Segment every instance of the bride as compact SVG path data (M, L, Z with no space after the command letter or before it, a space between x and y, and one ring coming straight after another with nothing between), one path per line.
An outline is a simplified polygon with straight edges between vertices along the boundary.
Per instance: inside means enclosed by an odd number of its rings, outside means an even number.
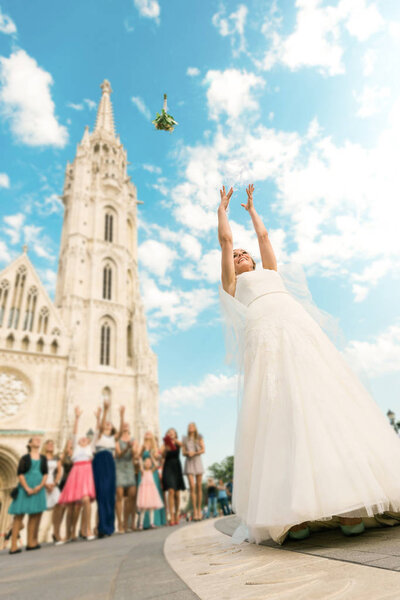
M247 187L247 203L242 205L249 213L258 239L263 269L257 269L253 258L244 249L234 249L227 211L233 191L220 190L221 201L218 211L218 235L222 253L222 307L234 328L243 330L242 354L243 390L236 434L233 498L234 509L248 530L249 539L258 542L270 538L281 544L287 535L296 539L308 538L310 522L338 517L343 533L353 535L365 531L362 518L400 509L400 441L373 400L332 343L309 313L289 294L277 269L277 261L266 229L253 204L254 185Z

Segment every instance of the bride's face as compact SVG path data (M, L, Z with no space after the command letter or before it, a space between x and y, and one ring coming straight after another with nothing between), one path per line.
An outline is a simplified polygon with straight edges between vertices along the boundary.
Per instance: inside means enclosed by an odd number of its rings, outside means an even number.
M236 276L244 272L254 270L254 264L252 259L250 255L246 250L240 249L234 249L233 253L234 264Z

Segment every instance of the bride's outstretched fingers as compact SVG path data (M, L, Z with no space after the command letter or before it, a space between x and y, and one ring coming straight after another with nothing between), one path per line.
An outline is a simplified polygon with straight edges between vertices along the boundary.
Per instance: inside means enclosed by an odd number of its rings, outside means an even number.
M247 198L247 202L246 204L242 203L241 206L243 207L248 211L252 208L254 207L253 200L253 196L254 186L255 185L251 184L246 188Z
M221 205L226 211L228 207L230 199L233 193L233 188L231 187L227 194L226 190L224 185L220 191L221 201Z

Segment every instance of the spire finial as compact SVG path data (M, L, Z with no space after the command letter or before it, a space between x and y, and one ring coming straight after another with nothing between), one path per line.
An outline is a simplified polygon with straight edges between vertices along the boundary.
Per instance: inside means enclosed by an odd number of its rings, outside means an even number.
M113 115L112 106L110 96L112 89L109 81L105 79L100 86L102 90L102 96L99 105L97 115L95 130L97 132L104 132L111 135L115 137L115 133Z
M27 254L28 250L28 245L26 244L24 244L22 248L23 249L23 253L26 254Z

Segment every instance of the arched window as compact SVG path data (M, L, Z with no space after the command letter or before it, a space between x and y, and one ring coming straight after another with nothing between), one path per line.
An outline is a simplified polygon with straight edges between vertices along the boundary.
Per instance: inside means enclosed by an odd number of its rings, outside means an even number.
M13 334L11 332L6 339L6 347L9 349L13 348L15 339Z
M19 317L20 317L22 301L26 279L26 267L23 265L18 268L18 270L16 274L11 308L8 323L8 327L17 329L19 324Z
M50 347L52 355L53 354L57 354L58 350L58 345L57 340L53 340L53 341Z
M127 328L127 355L128 359L131 359L133 354L132 343L133 343L132 330L132 324L133 323L129 322Z
M5 279L1 281L0 288L0 328L3 324L3 323L6 307L9 290L9 281Z
M105 241L112 242L113 242L114 234L114 215L110 212L106 212L105 217L105 226L104 237Z
M26 302L25 314L23 326L23 330L25 331L27 330L32 331L33 327L33 323L36 306L37 300L37 288L33 285L29 290Z
M37 342L36 347L36 351L39 352L43 352L44 346L44 342L42 338L40 338Z
M132 222L129 218L127 221L127 245L129 252L133 254L134 246L134 232Z
M110 365L111 353L111 326L110 322L106 320L103 323L101 327L100 340L100 365Z
M127 302L130 309L133 306L134 302L134 295L133 280L132 271L129 269L127 273L127 284L126 288L127 292Z
M111 300L112 298L112 267L110 263L106 263L106 264L103 269L103 282L102 295L103 299Z
M22 350L27 351L29 348L29 337L27 336L25 336L22 340L21 344Z
M49 319L49 311L47 307L42 307L40 310L38 323L38 327L37 332L40 333L47 334L48 323Z

